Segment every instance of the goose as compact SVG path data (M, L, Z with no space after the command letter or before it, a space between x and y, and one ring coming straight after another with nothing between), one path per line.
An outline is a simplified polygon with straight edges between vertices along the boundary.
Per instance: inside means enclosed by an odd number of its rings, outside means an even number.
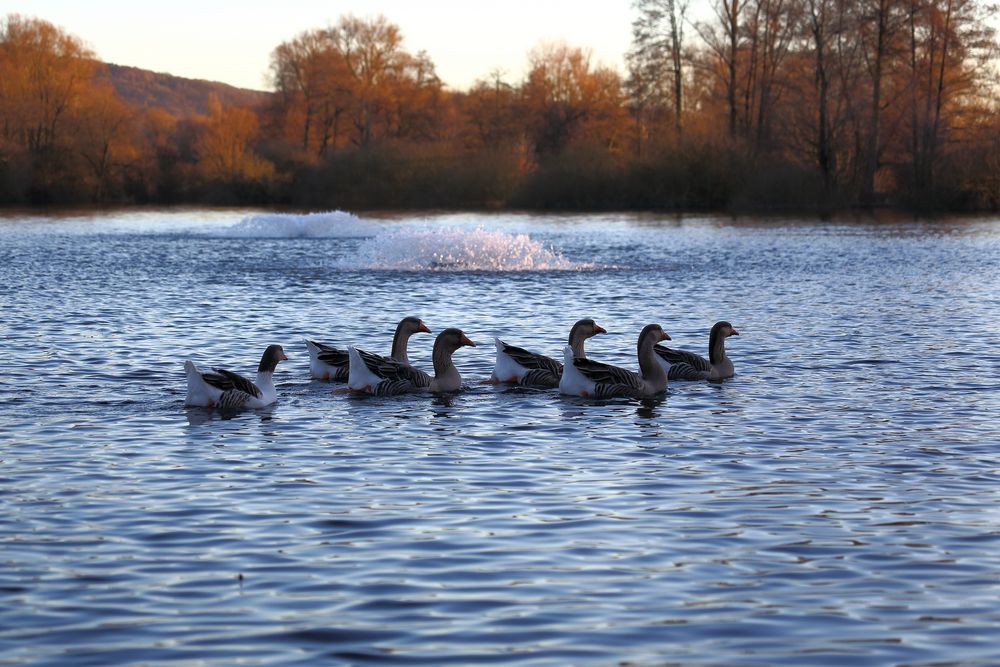
M272 376L279 361L288 359L280 345L269 345L264 352L259 365L256 379L252 381L241 375L224 369L214 368L208 371L202 371L190 360L185 361L184 365L187 377L187 393L185 404L189 406L216 407L221 409L234 410L245 408L261 408L276 401L277 395Z
M496 383L515 383L525 386L558 387L564 365L555 359L504 343L499 338L495 338L496 350L496 360L494 370L489 382ZM581 319L574 324L569 334L568 342L573 351L574 357L585 357L584 346L586 340L594 335L607 333L605 329L597 324L593 319Z
M625 396L641 398L652 396L666 391L668 379L665 370L657 363L653 348L659 341L670 339L659 324L648 324L642 329L637 342L637 355L640 373L607 364L575 356L570 346L564 347L564 368L559 386L561 394L598 398Z
M347 350L327 344L308 340L304 340L305 344L310 356L310 370L312 378L323 380L348 381L349 373L349 355ZM413 334L418 332L431 333L422 320L416 317L405 317L399 323L396 328L392 344L390 358L409 366L409 361L407 353L408 341Z
M347 386L353 391L372 394L378 396L385 396L424 390L435 392L451 392L460 390L462 379L452 360L452 354L462 346L477 346L458 328L447 328L436 337L433 349L434 378L425 383L420 371L391 359L387 359L368 353L364 353L351 345L348 349L350 360L350 374Z
M709 359L688 351L676 350L658 345L654 347L657 359L667 373L670 380L720 380L734 376L734 365L727 355L725 348L725 339L731 336L739 336L738 332L728 321L718 321L711 329L709 341Z

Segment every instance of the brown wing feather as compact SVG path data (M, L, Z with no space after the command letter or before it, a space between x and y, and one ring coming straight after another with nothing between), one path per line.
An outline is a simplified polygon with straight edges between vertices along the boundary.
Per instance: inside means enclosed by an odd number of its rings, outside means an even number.
M630 370L584 358L576 357L573 362L574 366L586 377L598 385L607 385L622 389L623 392L633 392L642 390L642 382L638 374Z
M544 370L558 377L561 375L563 369L562 364L551 358L540 354L534 353L519 347L507 344L502 341L499 341L503 347L502 351L523 367L530 370Z
M368 369L377 376L386 380L408 382L417 387L425 387L430 385L431 379L427 373L419 369L401 363L393 359L358 349L358 353Z
M262 392L252 381L236 373L223 369L215 368L213 373L203 373L202 376L208 383L224 391L228 391L235 390L258 398L262 397Z
M332 366L346 366L349 362L349 356L347 350L338 348L328 344L311 341L319 350L316 358Z
M677 350L656 344L653 349L656 354L666 361L672 364L686 364L699 371L706 371L710 372L712 369L710 361L694 353L681 350Z

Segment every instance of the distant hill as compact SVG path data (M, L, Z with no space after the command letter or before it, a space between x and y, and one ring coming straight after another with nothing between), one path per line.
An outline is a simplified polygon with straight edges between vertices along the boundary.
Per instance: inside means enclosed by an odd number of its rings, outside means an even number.
M213 92L224 106L236 106L255 108L265 105L272 93L239 88L218 82L190 79L127 66L108 64L109 75L113 86L123 100L140 109L160 107L178 118L186 118L196 114L206 114L209 97Z

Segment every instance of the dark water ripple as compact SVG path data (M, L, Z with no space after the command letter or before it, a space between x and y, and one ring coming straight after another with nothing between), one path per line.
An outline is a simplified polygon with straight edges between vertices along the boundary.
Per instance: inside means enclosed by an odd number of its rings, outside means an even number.
M614 268L563 272L381 272L341 268L359 246L357 237L242 239L185 231L185 225L232 225L243 214L188 211L42 220L7 218L0 227L1 330L8 350L0 402L0 665L205 664L518 664L975 665L1000 663L1000 512L1000 390L994 332L1000 322L1000 228L995 221L844 223L619 217L441 216L437 223L527 233L570 260ZM703 350L710 322L725 316L742 332L729 346L739 374L723 384L675 383L660 401L583 401L544 391L478 385L493 367L492 336L558 355L569 320L592 315L611 332L588 343L591 356L631 367L635 333L647 321L661 321L679 346ZM396 316L419 313L433 330L460 325L482 346L458 353L468 389L454 396L381 399L336 395L332 384L310 381L302 337L387 348ZM269 342L282 342L292 359L277 372L281 400L268 409L230 415L184 406L182 359L222 361L249 373ZM412 342L413 361L429 367L429 339Z

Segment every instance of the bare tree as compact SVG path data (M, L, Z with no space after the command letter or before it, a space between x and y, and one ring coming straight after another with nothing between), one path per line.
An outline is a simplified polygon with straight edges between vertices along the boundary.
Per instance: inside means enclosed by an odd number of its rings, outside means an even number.
M865 138L861 190L861 203L870 205L876 203L875 180L880 165L883 148L883 138L881 132L884 85L890 68L895 64L899 51L897 40L905 19L901 0L860 0L859 34L867 67L870 87L869 108Z
M688 6L688 0L633 0L633 7L638 13L632 24L632 46L628 54L630 76L627 84L639 124L640 152L643 129L643 111L649 107L664 107L669 105L672 110L674 131L678 139L682 134L682 122L684 103L684 75L683 71L684 27Z
M717 60L724 74L724 83L728 108L728 129L731 137L737 136L738 124L738 85L741 31L744 12L749 0L713 0L712 9L718 21L714 24L700 23L695 24L695 28L710 51Z

